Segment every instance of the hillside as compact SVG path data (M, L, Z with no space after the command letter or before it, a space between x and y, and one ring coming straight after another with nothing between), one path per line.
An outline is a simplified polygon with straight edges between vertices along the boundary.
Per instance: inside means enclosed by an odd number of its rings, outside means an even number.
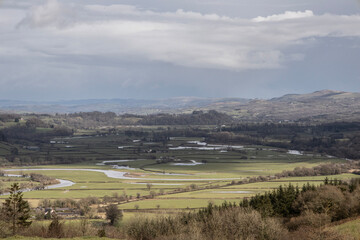
M275 98L268 100L254 100L244 104L239 105L236 109L236 114L240 119L249 120L271 120L282 121L291 120L289 121L300 120L306 121L315 120L356 120L360 119L360 93L341 92L337 91L324 90L308 94L288 95L279 98Z
M0 100L0 112L37 113L64 113L87 112L96 111L105 112L110 111L119 114L129 113L132 114L146 114L165 113L192 112L192 109L206 108L206 106L211 106L232 104L233 103L240 104L248 102L249 100L240 98L228 99L224 98L220 99L214 98L179 97L178 97L177 98L163 99L96 99L78 100L62 101L44 102L22 101Z
M323 90L307 94L288 94L281 97L269 99L217 98L206 98L184 97L165 99L140 100L138 99L97 99L68 101L46 102L36 102L18 101L0 100L0 111L14 112L47 113L67 113L96 111L105 112L110 111L119 114L127 113L144 115L148 114L167 113L190 113L196 110L214 110L225 113L243 121L315 121L360 120L360 93L355 93L327 90Z

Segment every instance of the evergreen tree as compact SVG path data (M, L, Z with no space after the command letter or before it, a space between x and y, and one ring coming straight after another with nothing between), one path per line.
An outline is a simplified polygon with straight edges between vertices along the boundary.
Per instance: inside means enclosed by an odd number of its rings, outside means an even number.
M8 220L11 225L13 235L15 235L18 228L21 227L25 227L29 226L32 222L28 221L30 217L30 209L29 204L27 201L23 200L23 194L20 190L19 183L15 183L11 185L9 198L4 201L3 206L3 214L7 220Z
M250 206L249 201L247 198L244 198L242 202L240 202L239 206L244 208L248 208Z
M290 184L287 186L279 186L279 188L270 192L268 192L262 195L261 194L251 197L250 201L241 204L240 206L244 207L246 203L251 207L257 210L264 216L279 216L288 217L296 213L293 208L293 204L297 197L299 196L300 192L299 188Z
M324 184L327 185L329 184L329 180L327 176L324 181Z

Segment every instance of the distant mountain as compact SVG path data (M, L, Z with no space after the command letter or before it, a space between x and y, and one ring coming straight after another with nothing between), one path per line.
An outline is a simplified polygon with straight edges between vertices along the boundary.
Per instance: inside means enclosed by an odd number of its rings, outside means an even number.
M126 113L139 114L168 113L186 112L202 108L211 105L223 104L233 102L240 104L250 101L248 100L239 98L233 99L217 99L207 98L185 97L178 97L169 99L155 100L123 99L100 99L78 100L62 101L44 102L0 100L0 110L9 112L28 113L65 113L84 112L97 111L104 112L111 111L120 114Z
M248 103L237 106L234 114L238 116L238 118L245 120L256 120L293 121L300 120L304 121L325 120L329 120L333 121L338 120L360 120L360 93L341 92L339 91L323 90L308 94L289 94L281 97L268 100L253 100L248 102Z
M195 110L215 110L226 113L240 120L247 121L319 121L328 120L332 121L339 120L360 120L360 93L355 93L327 90L323 90L307 94L288 94L280 97L267 100L259 99L225 98L208 98L182 97L158 100L118 99L96 99L67 101L45 102L0 100L0 109L3 111L35 113L67 113L97 111L105 112L110 111L120 114L128 113L135 114L176 113L189 113Z

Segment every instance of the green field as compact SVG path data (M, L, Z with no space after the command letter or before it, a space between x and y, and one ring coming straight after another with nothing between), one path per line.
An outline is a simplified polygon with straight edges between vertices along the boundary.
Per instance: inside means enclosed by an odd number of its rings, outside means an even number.
M140 201L132 202L124 204L120 204L119 207L121 209L137 209L135 208L136 204L138 206L140 210L143 209L189 209L206 207L209 203L217 204L221 204L225 201L221 199L214 199L210 198L206 199L188 199L184 200L184 199L179 198L177 199L152 199ZM239 200L237 199L228 199L228 201L235 202L239 202Z
M226 200L238 202L245 198L274 189L281 185L293 184L300 187L307 182L317 185L321 184L326 176L285 178L278 180L237 185L237 181L246 181L259 176L272 176L285 170L292 170L296 167L313 167L323 163L336 162L346 162L342 159L332 158L312 153L292 154L282 149L254 145L216 148L223 144L208 145L204 148L204 144L192 141L203 141L203 138L171 138L167 143L146 141L134 141L121 135L65 138L54 139L55 144L44 144L38 152L21 149L21 153L35 154L41 157L49 154L54 157L59 156L82 157L85 161L78 163L70 164L44 165L27 167L35 170L27 171L25 166L21 171L14 171L10 173L40 173L54 178L72 181L74 185L39 191L24 192L24 196L34 206L42 199L63 199L68 198L79 199L91 196L101 198L105 196L127 196L128 202L119 203L119 208L123 209L134 210L136 205L140 209L189 209L205 207L209 202L220 204ZM96 172L96 170L109 171L116 173L126 173L125 177L117 178L107 176L104 172ZM328 178L346 179L359 176L350 174L335 175ZM136 196L148 196L153 193L152 199L137 199ZM114 162L101 165L102 161L129 160L121 162ZM0 150L8 151L8 146L0 146ZM125 169L114 169L112 165L117 165ZM4 186L9 187L12 182L6 182ZM30 180L17 178L20 182ZM233 180L236 184L230 184Z
M349 237L349 239L351 238L356 239L360 239L360 219L356 219L356 220L349 221L329 228L333 230L334 230L344 235Z

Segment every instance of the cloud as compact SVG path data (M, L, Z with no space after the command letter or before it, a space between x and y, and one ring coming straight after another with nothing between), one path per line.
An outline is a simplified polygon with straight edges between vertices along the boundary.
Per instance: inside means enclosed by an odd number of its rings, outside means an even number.
M28 26L29 27L44 27L48 26L55 25L60 28L68 26L74 22L77 13L74 7L70 5L65 5L60 3L56 0L48 0L45 4L36 6L30 8L30 10L27 15L23 20L19 22L18 27Z
M23 50L25 56L35 57L43 61L60 62L64 60L75 65L82 64L89 64L89 59L107 59L96 64L103 66L117 67L117 62L131 61L135 62L154 61L195 68L219 69L237 71L256 69L270 69L281 68L289 61L301 61L306 57L301 53L292 53L287 56L286 49L292 46L307 43L309 39L321 37L360 37L360 16L356 15L346 16L332 15L328 14L317 16L310 10L303 12L286 12L281 14L251 19L236 18L214 14L206 14L190 11L179 10L172 12L159 12L143 9L130 5L100 5L65 3L54 0L50 0L45 3L27 9L26 16L18 20L18 30L9 31L9 41L3 43L3 47L18 52Z
M254 22L262 22L281 21L293 19L305 18L312 17L314 16L313 11L309 10L307 10L303 12L300 11L296 12L291 11L287 11L284 13L283 14L273 15L265 17L259 16L253 19Z

